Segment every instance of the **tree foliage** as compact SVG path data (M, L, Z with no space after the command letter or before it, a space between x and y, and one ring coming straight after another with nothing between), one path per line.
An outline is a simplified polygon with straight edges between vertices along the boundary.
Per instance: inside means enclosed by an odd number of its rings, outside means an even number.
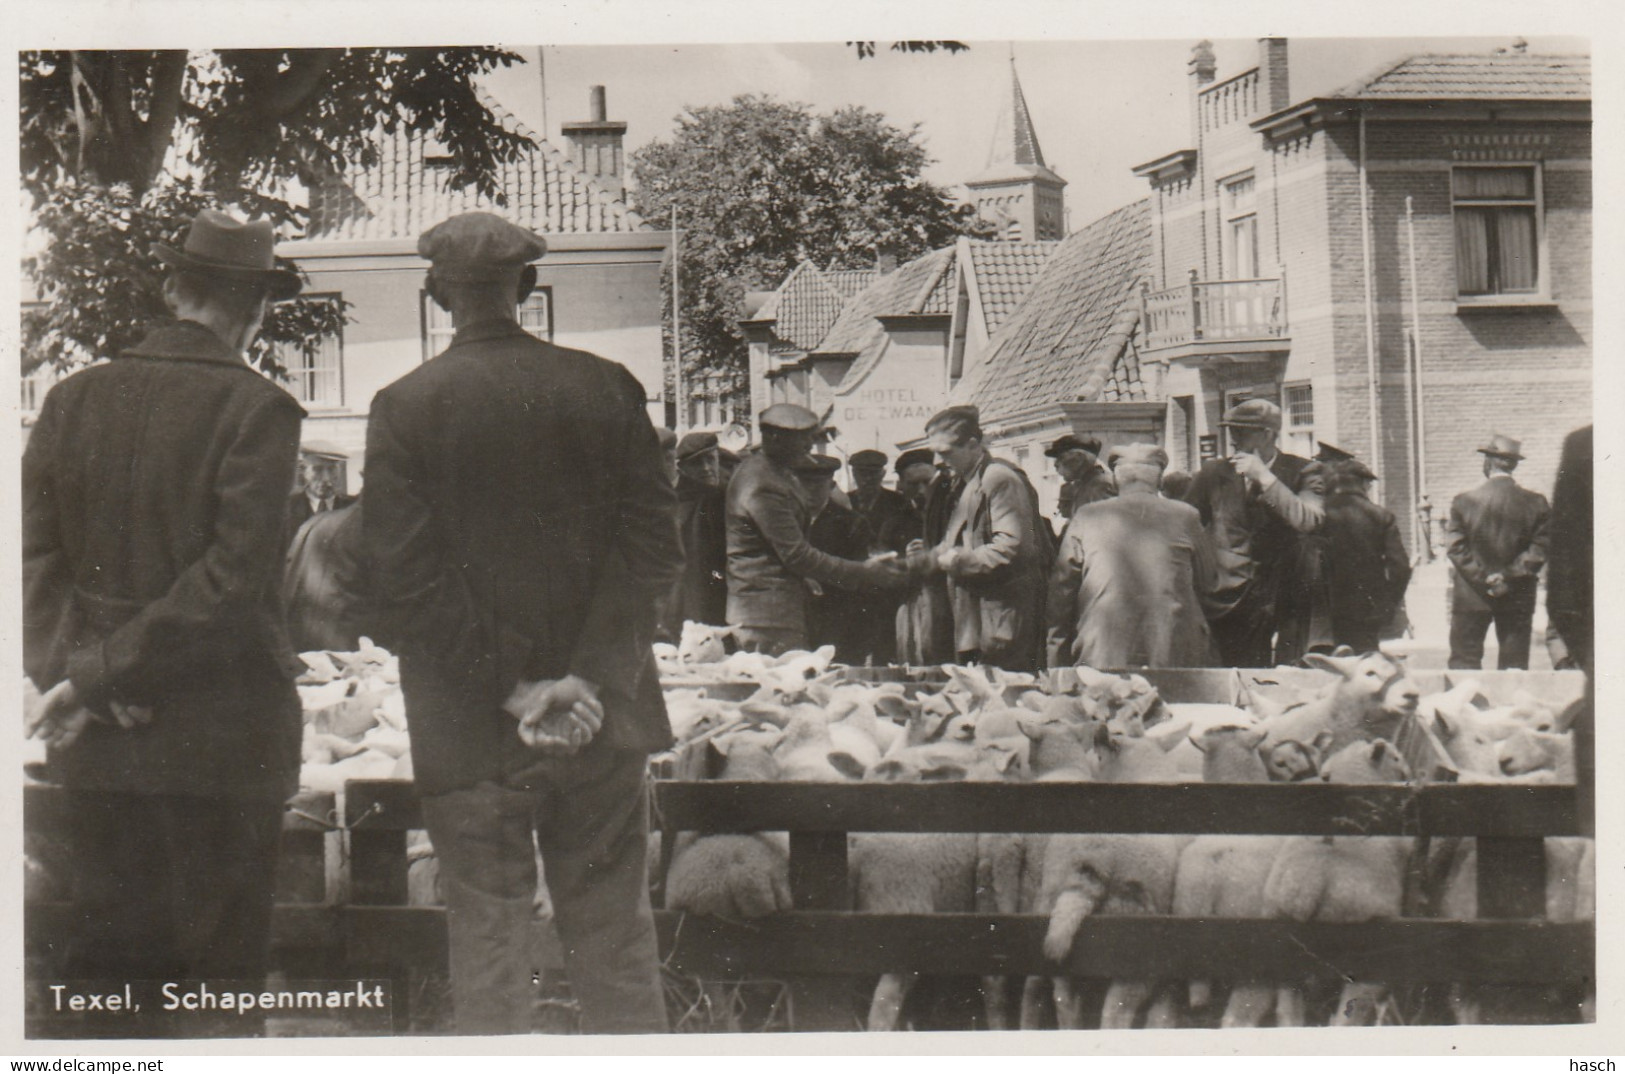
M24 262L41 303L24 317L24 366L69 365L118 352L166 313L161 296L162 267L149 253L152 242L180 243L188 218L203 206L269 218L284 239L301 235L307 214L295 200L299 185L376 161L375 131L430 131L452 157L447 180L496 198L495 169L531 145L530 140L503 127L474 84L480 74L521 60L516 54L492 47L465 48L23 52L20 61L20 166L42 250ZM343 313L325 299L303 299L277 306L268 318L254 358L275 372L277 344L310 353L343 326Z
M969 206L956 205L948 192L922 178L931 161L918 139L918 128L901 129L888 124L883 115L856 106L817 116L808 105L744 94L728 105L697 108L679 116L671 139L650 143L631 157L635 209L656 226L669 226L674 205L681 236L682 348L685 373L716 374L727 387L741 386L746 376L745 346L738 326L746 291L774 288L802 260L837 269L871 267L882 249L906 260L986 228Z

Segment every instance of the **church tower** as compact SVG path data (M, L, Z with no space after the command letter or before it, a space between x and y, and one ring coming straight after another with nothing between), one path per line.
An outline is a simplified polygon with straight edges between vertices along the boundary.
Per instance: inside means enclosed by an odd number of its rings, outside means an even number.
M1046 166L1016 70L1013 54L1010 60L1010 94L996 124L987 165L983 172L965 184L981 217L999 226L999 237L1011 241L1059 240L1065 237L1064 194L1065 180Z

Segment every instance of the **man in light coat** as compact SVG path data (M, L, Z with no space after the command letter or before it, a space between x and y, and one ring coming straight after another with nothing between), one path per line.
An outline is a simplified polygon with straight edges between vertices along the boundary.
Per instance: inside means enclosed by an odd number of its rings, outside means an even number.
M1109 454L1118 496L1079 506L1067 528L1049 580L1047 654L1050 667L1085 665L1096 668L1173 667L1211 667L1216 656L1206 618L1217 573L1213 553L1198 512L1188 504L1160 497L1158 489L1168 456L1154 444L1134 443L1114 446Z
M982 663L1013 670L1037 670L1042 658L1044 584L1053 550L1048 528L1040 514L1036 492L1020 468L987 452L976 407L956 406L938 413L925 426L931 448L953 475L959 490L942 539L922 566L946 574L954 625L956 659L963 663Z
M1544 495L1518 486L1512 475L1522 458L1520 442L1496 433L1478 452L1484 456L1485 484L1454 497L1446 532L1453 579L1451 594L1451 651L1448 666L1454 669L1481 669L1485 636L1492 621L1495 625L1499 647L1498 666L1502 669L1527 668L1539 572L1546 563L1551 509Z

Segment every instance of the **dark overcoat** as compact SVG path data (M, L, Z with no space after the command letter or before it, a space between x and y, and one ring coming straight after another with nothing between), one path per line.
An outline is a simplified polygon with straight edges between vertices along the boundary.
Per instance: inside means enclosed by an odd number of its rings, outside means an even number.
M43 690L69 677L89 706L104 713L110 700L151 707L151 723L131 730L93 722L74 745L52 757L53 771L69 787L138 793L283 798L297 789L301 717L293 679L301 668L287 641L280 598L287 491L294 478L302 410L288 393L260 375L200 323L182 322L159 328L121 357L70 376L48 394L23 459L24 671Z
M1379 638L1400 607L1412 572L1394 513L1355 491L1338 491L1327 494L1322 538L1326 554L1326 571L1334 643L1363 649Z
M651 648L658 600L676 580L682 561L675 520L675 496L639 382L619 363L537 340L512 321L497 319L461 327L447 350L376 394L367 433L364 538L376 584L381 639L399 652L417 785L431 795L510 775L530 763L513 718L499 707L519 682L579 676L599 685L606 718L600 736L617 748L654 751L672 740Z
M727 583L726 578L726 508L724 490L681 473L677 485L679 530L685 559L684 572L677 588L673 615L678 632L684 620L720 626L726 622Z
M1447 527L1448 554L1453 568L1453 607L1478 611L1490 611L1492 600L1531 601L1539 574L1546 561L1549 536L1550 505L1544 495L1518 486L1510 474L1495 474L1477 488L1454 497ZM1510 591L1502 598L1490 597L1486 579L1497 572L1503 575Z

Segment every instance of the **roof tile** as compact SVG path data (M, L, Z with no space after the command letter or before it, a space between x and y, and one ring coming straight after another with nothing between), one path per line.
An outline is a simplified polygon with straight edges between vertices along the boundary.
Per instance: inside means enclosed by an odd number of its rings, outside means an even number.
M1060 243L1055 241L1033 242L1005 242L971 241L966 244L969 250L969 258L989 332L995 331L1020 301Z
M1509 52L1496 54L1426 54L1411 56L1328 96L1332 98L1459 98L1589 100L1591 96L1590 57L1583 55L1549 55Z

